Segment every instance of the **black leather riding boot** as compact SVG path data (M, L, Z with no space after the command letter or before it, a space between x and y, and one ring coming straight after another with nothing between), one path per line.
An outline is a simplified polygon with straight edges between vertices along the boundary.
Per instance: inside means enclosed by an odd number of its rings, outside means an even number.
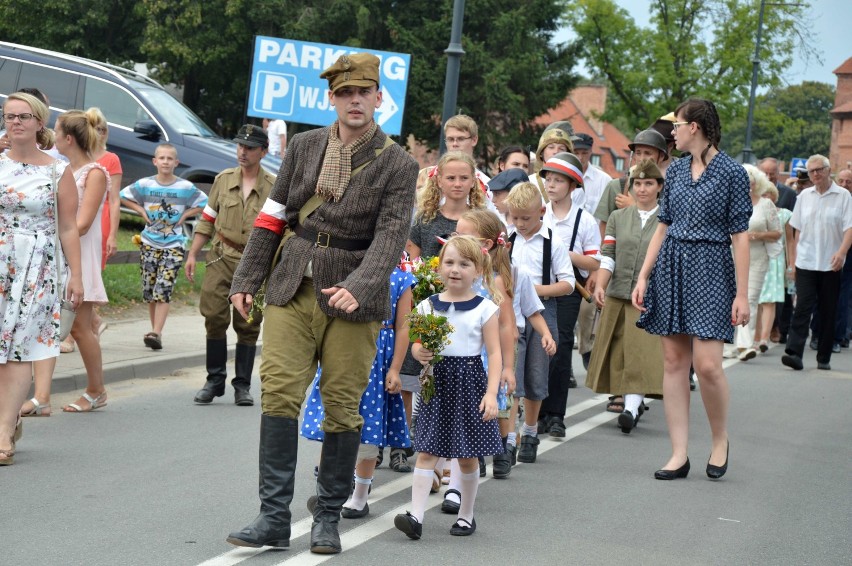
M250 393L250 389L251 377L254 365L256 350L256 346L237 343L235 357L235 378L231 381L235 391L234 396L235 404L239 406L250 406L254 404L254 400Z
M261 419L259 459L259 472L260 478L259 495L261 503L260 513L252 523L240 531L231 533L226 540L230 543L239 546L253 547L270 546L282 548L289 548L291 512L289 508L292 501L297 457L298 431L298 421L292 418L271 416L263 414Z
M349 431L337 433L325 433L317 480L317 502L313 514L313 523L311 531L311 552L323 554L339 553L342 549L338 529L338 525L342 508L350 494L353 475L361 437L360 431Z
M203 388L199 390L195 397L194 402L201 404L209 404L215 397L219 397L224 394L227 375L227 339L208 339L206 341L206 358L207 380Z

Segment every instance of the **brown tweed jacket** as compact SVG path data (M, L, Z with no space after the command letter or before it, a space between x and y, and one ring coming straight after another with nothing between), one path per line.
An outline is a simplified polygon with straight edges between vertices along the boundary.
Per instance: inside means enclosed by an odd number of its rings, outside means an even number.
M308 262L312 260L313 279L318 304L327 315L353 321L372 321L390 319L389 275L399 262L410 228L418 169L417 162L399 145L391 145L375 158L375 151L383 146L386 136L379 127L374 138L352 157L352 170L373 159L367 166L351 179L339 202L325 202L304 221L305 228L318 232L326 232L337 238L367 240L373 241L367 250L355 251L316 247L308 240L294 236L285 242L279 263L274 267L267 284L265 303L279 306L287 303L298 289ZM269 198L285 205L285 217L289 226L297 225L299 209L314 195L326 148L330 127L298 134L292 138ZM258 293L282 237L269 229L254 227L232 282L230 293ZM359 308L350 314L329 307L327 296L319 292L334 285L347 289L359 303Z

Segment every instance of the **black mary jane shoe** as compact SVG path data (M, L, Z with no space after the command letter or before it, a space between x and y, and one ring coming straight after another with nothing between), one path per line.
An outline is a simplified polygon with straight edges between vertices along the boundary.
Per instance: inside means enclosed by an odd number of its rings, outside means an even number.
M728 464L728 459L730 443L728 442L726 449L726 458L725 462L722 466L718 466L712 465L708 462L706 469L706 473L709 479L718 479L722 478L725 474L727 470Z
M618 425L624 434L629 434L635 426L636 420L633 415L630 411L625 409L618 417Z
M351 508L343 507L341 512L341 516L346 519L357 519L365 517L369 514L369 507L368 503L365 503L364 508L361 510Z
M465 519L459 518L453 525L450 530L450 534L454 536L469 536L473 534L476 530L476 526L475 517L470 523Z
M458 514L461 504L447 498L448 495L453 494L457 495L460 499L461 495L459 491L455 489L447 489L444 495L444 499L441 505L441 512L448 514Z
M406 534L410 539L419 540L422 535L422 524L412 515L408 511L404 514L397 514L394 519L394 524L396 528Z
M669 470L663 469L657 470L654 474L655 479L660 480L671 480L683 478L686 478L690 470L690 463L688 457L685 464L676 470Z

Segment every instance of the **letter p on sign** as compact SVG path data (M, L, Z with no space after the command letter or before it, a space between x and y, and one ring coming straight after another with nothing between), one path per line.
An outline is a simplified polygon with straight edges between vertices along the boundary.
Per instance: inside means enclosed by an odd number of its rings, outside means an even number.
M293 110L296 88L296 77L291 74L285 74L266 72L260 72L257 76L257 86L255 99L253 105L255 111L277 114L284 116L290 116Z

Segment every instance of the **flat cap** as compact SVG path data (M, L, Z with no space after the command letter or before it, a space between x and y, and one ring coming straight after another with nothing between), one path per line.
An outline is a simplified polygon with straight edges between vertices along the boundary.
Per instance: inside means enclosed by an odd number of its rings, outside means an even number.
M492 178L488 184L489 189L493 192L504 191L509 191L517 184L529 181L529 176L525 171L519 168L510 168L501 172Z

